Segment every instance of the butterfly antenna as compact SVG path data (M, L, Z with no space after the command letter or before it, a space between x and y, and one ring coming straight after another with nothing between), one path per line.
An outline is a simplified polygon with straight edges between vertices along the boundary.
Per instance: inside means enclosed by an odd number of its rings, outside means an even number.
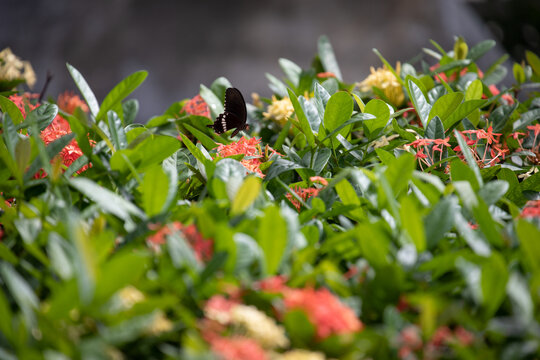
M48 69L47 71L46 78L43 88L40 93L38 100L38 102L42 103L41 102L52 79L53 77L53 76Z

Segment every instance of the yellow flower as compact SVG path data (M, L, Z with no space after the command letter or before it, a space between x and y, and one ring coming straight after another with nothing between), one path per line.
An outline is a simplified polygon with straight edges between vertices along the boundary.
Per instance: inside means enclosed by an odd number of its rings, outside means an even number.
M28 61L23 61L14 54L13 53L10 48L6 48L0 52L0 80L10 81L15 80L22 79L26 82L29 87L33 87L36 81L36 76L34 71L31 65Z
M276 324L275 321L262 312L252 306L240 305L236 305L231 310L231 323L240 326L246 331L246 335L259 343L263 347L269 349L288 346L289 342L282 327Z
M278 354L274 357L272 357L272 360L326 360L324 354L317 352L312 352L307 350L301 349L295 349L282 354Z
M283 97L280 101L274 96L272 96L272 103L267 108L267 112L263 112L264 119L273 121L277 123L281 126L284 126L290 116L294 113L294 109L292 103L288 97Z
M127 286L120 290L117 295L120 301L123 308L128 309L132 308L135 304L143 301L145 297L139 290L132 286Z
M146 330L146 333L156 336L164 332L166 332L172 330L173 326L172 322L165 316L163 312L159 311L158 311L154 317L153 321Z
M360 90L364 92L370 91L374 86L382 90L385 96L396 106L402 104L404 100L403 88L396 78L393 73L384 66L375 70L372 66L370 69L371 73L365 80L360 83ZM399 77L401 67L400 62L397 62L396 67L396 72Z

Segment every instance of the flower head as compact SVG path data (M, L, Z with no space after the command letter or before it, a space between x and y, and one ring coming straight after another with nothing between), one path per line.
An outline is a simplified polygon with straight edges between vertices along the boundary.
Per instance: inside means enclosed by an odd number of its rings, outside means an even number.
M520 216L526 218L540 218L540 200L531 200L533 201L528 201L521 213Z
M261 171L260 167L266 154L269 152L271 156L278 153L274 150L268 147L263 152L260 145L261 140L256 138L247 139L243 137L237 141L227 145L220 144L217 149L219 156L225 157L243 154L245 158L241 160L241 164L251 172L257 174L261 177L265 176Z
M303 310L311 323L315 325L316 329L316 334L319 339L324 339L332 335L339 334L349 334L363 330L363 325L350 308L342 304L331 292L324 288L317 290L309 288L303 289L290 289L284 292L284 303L287 310Z
M246 336L255 340L264 348L270 349L288 347L289 342L282 327L277 325L274 320L253 306L248 306L240 304L231 308L231 323L242 328L246 332Z
M66 91L58 96L57 103L58 107L63 111L69 114L73 114L76 108L80 108L84 112L88 112L89 109L86 103L77 95L76 95L71 91Z
M22 80L27 83L28 87L33 87L36 81L36 76L34 71L31 65L28 61L23 61L12 52L10 48L4 48L0 53L0 81L2 80L7 81Z
M385 66L376 70L372 67L370 68L371 74L359 84L360 86L360 90L365 92L370 91L374 87L379 88L390 101L395 105L401 105L405 98L402 86L398 80L390 70ZM396 72L399 77L400 71L400 62L397 62L396 67Z
M130 309L136 304L142 302L145 298L144 294L136 288L132 286L128 286L121 289L117 294L118 297L122 305L122 308L126 309Z
M187 102L185 104L183 108L183 112L184 111L188 114L210 117L210 111L208 106L204 100L200 95L197 95L191 99Z
M147 237L147 243L152 247L158 249L160 245L165 244L167 236L181 231L182 235L192 248L194 250L196 258L200 261L208 261L212 258L213 252L213 240L203 238L201 234L197 229L194 223L186 226L176 220L175 222L160 227L155 225L150 226L150 230L157 230L155 233Z
M241 336L235 336L231 337L215 337L210 340L210 345L213 352L217 355L219 360L267 360L268 357L263 349L255 340Z
M272 103L267 107L267 111L262 113L265 120L271 120L283 127L288 120L289 116L290 118L294 112L294 108L291 101L288 97L284 97L280 100L277 99L276 96L272 96Z

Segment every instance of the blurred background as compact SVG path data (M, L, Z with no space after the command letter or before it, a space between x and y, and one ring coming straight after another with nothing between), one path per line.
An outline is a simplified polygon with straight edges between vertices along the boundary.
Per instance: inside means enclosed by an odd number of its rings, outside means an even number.
M368 74L370 66L382 66L371 48L377 48L391 63L408 60L421 53L422 47L432 47L428 39L434 39L446 49L451 49L455 35L462 35L470 46L486 39L495 39L499 46L480 62L485 68L504 53L511 54L511 61L522 61L526 48L540 54L540 0L493 1L485 0L375 0L337 1L312 0L280 1L216 0L196 1L162 0L152 2L145 0L44 0L38 1L0 0L0 50L9 46L17 56L32 63L38 79L33 91L40 92L49 70L54 76L46 94L55 97L65 90L77 90L64 65L68 61L83 74L100 102L115 84L132 72L143 69L149 72L148 80L132 95L140 101L139 122L146 122L151 116L161 114L171 103L198 94L200 83L210 85L218 76L225 76L243 92L248 102L253 91L269 98L271 93L267 86L266 72L281 77L278 59L282 57L292 60L304 68L308 67L317 49L317 38L325 33L331 41L346 82L362 81ZM511 83L513 76L509 73L505 81Z

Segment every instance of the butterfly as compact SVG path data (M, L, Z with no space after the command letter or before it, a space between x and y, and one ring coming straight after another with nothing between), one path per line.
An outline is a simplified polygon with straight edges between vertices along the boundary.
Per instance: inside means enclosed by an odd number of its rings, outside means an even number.
M207 125L207 127L212 128L217 134L221 134L231 129L236 128L231 137L235 136L242 130L247 130L248 126L246 123L247 116L246 105L243 97L240 91L235 88L227 88L225 93L224 112L218 115L215 121L212 125Z

